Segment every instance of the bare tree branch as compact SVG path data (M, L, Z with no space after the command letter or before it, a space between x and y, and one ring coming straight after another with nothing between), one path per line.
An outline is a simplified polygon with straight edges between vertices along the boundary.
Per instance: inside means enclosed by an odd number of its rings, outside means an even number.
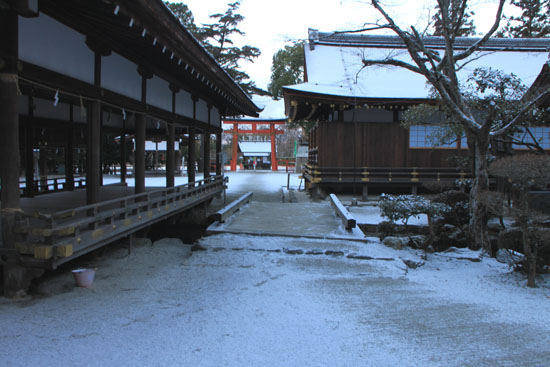
M499 4L494 23L489 31L479 40L466 50L454 56L454 58L456 61L464 59L468 57L472 54L477 50L498 30L500 22L502 15L503 7L505 3L505 0L499 0Z
M419 68L413 65L400 60L399 60L388 58L389 59L377 60L362 59L363 65L363 67L366 67L376 65L386 65L395 66L407 69L411 71L419 74L424 75L424 72Z
M541 99L550 94L550 89L547 89L535 98L530 100L511 121L502 128L490 133L491 136L497 136L501 135L505 133L518 122L531 107L539 102Z

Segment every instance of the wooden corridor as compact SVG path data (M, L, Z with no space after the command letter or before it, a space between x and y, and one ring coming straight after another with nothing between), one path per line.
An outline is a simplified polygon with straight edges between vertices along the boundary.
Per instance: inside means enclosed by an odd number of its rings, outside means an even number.
M117 185L103 187L100 194L102 201L91 205L81 205L85 202L84 191L64 192L22 200L22 211L18 216L15 230L17 237L16 247L13 253L18 263L25 267L54 269L59 265L121 238L126 237L157 222L182 213L208 201L222 192L227 182L227 178L223 176L213 176L202 181L168 188L152 188L141 194L131 195L132 188Z

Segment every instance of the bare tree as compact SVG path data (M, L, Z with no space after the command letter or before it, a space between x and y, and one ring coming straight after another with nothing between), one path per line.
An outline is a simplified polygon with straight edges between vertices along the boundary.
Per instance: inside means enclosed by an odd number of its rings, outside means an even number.
M529 204L529 190L544 188L550 181L550 157L545 155L528 155L527 154L501 158L490 165L489 169L490 173L496 176L507 178L510 186L514 193L519 199L519 205L511 205L507 208L510 213L515 216L522 231L523 252L526 258L528 277L527 287L536 287L535 280L537 265L537 254L538 250L544 243L549 241L548 235L549 231L536 228L537 216L546 221L547 217L530 209ZM501 199L500 203L506 202Z
M492 113L480 114L470 105L462 92L457 73L461 67L495 32L499 27L505 0L499 0L498 7L493 24L489 31L470 46L462 49L455 47L459 27L454 26L452 12L450 8L451 0L437 0L437 9L440 13L444 51L440 53L427 47L420 32L413 25L409 30L405 30L398 26L384 8L379 0L371 0L371 4L382 16L386 23L376 25L382 28L389 29L399 36L404 43L412 59L410 63L390 57L380 60L363 60L364 66L379 65L389 65L404 68L424 76L433 87L458 124L462 126L466 134L472 165L474 180L470 195L470 211L471 216L469 228L471 247L475 249L482 248L491 255L490 242L487 229L487 213L486 206L480 198L484 191L488 191L489 185L486 157L491 137L504 135L521 120L523 115L547 92L540 93L529 101L525 101L523 106L515 116L507 116L506 120L498 121ZM465 8L467 0L462 0Z

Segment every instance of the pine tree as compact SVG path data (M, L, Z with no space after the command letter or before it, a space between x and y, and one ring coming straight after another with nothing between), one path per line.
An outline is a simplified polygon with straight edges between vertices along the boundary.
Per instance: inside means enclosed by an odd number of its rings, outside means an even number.
M249 75L240 68L239 61L245 61L252 62L256 58L260 56L260 49L247 45L236 47L233 41L233 35L244 36L244 32L238 29L238 24L244 20L243 16L236 13L240 6L240 1L235 2L228 4L228 8L225 13L218 13L209 16L216 21L215 22L197 27L192 13L184 3L174 3L164 2L179 20L202 44L231 77L249 94L261 92L266 93L257 88L253 81L247 81L250 79Z
M503 37L526 38L550 37L550 0L511 0L511 4L521 9L521 15L517 17L513 16L504 18L507 19L507 23L503 30L499 32L498 36Z
M451 24L452 24L455 29L451 30L451 33L459 37L463 37L474 36L476 33L476 29L472 19L470 18L474 15L474 11L467 11L468 6L467 1L469 0L451 0L449 6L447 14ZM433 23L435 29L433 33L434 36L443 36L443 24L441 10L438 4L436 7L436 12L432 18Z
M172 12L178 19L182 25L184 25L186 29L196 36L198 29L195 23L194 17L191 11L186 4L182 3L172 3L165 0L165 4Z
M251 81L245 82L249 79L249 75L240 68L239 62L243 60L251 63L256 58L260 56L260 49L247 45L239 47L234 46L232 35L244 36L246 34L237 28L239 23L243 21L244 17L236 12L240 6L240 1L235 2L228 4L228 8L224 14L219 13L210 15L210 18L216 20L214 23L203 25L199 30L199 40L202 40L205 47L236 82L239 83L244 90L250 93L255 90L255 83Z
M268 86L268 90L275 99L279 99L283 96L282 87L286 85L292 85L302 83L304 79L304 56L303 43L301 42L292 45L287 45L282 49L279 50L273 57L272 65L271 69L272 73L271 78L271 82Z

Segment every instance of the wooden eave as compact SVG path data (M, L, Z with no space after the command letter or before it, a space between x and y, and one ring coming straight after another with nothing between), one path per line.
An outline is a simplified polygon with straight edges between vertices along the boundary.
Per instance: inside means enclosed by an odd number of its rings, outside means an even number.
M259 109L213 58L179 22L160 0L118 0L114 1L84 0L40 0L39 10L87 36L107 49L118 53L158 76L219 108L221 113L227 115L247 115L256 116Z
M290 121L299 121L303 120L314 121L319 121L326 120L328 115L335 111L349 110L355 107L364 106L387 108L398 106L403 109L409 106L425 103L434 103L434 101L429 99L409 98L361 98L349 96L343 96L331 95L286 89L283 87L285 103L285 112Z
M550 67L548 63L544 63L542 67L541 71L531 86L525 94L523 98L525 100L529 99L534 98L538 95L550 89ZM546 107L550 107L550 95L542 98L538 106Z

